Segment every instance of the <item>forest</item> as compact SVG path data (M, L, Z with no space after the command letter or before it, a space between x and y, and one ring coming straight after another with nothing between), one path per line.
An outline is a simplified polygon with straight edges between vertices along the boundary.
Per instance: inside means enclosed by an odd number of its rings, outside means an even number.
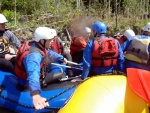
M68 30L71 28L77 29L81 28L80 29L84 26L91 26L93 22L97 21L101 21L105 22L108 27L108 35L113 35L119 32L123 33L122 32L127 29L130 28L134 30L136 34L140 34L142 32L142 28L144 27L146 23L150 21L150 0L0 0L0 12L5 15L9 22L7 23L7 27L13 31L19 37L25 39L25 40L31 37L32 37L32 33L37 26L46 26L55 28L58 32L67 31L67 34L69 34Z

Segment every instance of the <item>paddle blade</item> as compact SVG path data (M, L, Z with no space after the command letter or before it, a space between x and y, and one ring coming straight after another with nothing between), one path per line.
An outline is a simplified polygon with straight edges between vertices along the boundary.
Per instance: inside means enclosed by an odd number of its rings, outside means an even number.
M134 92L148 103L150 107L150 72L145 70L132 68L128 68L127 71L127 77L129 85Z

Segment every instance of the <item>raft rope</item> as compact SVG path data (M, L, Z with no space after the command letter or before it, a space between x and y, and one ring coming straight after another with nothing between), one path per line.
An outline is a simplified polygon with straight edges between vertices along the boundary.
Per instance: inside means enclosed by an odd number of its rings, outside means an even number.
M113 70L112 75L122 75L127 76L127 74L123 72L117 70Z
M2 86L1 88L0 86L0 97L6 100L18 105L24 107L28 108L35 109L34 106L28 106L15 101L11 99L6 97L7 96L4 96L1 94L3 90ZM77 86L81 83L84 82L90 78L87 78L87 79L83 81L78 83L79 84L74 85L71 87L70 87L63 91L57 94L52 97L47 99L46 102L50 101L55 98L63 94L68 91ZM110 73L104 74L100 74L103 75L113 75L111 74L115 75L119 74L127 76L126 75L126 74L120 71L118 71L114 70L113 73L112 73L108 74ZM58 110L61 108L53 107L47 107L44 109L49 109ZM36 110L34 110L34 113L36 113Z
M123 72L117 70L113 70L113 72L103 74L95 75L97 74L93 75L92 75L89 77L100 76L106 76L115 75L113 76L117 75L120 75L127 76L127 74Z
M28 106L20 103L11 99L6 97L7 96L4 96L1 94L2 90L0 92L0 97L6 100L18 105L24 107L34 109L36 108L33 106ZM75 87L79 85L81 82L77 83L79 84L74 85L71 87L70 87L59 93L50 98L49 98L45 101L47 102L61 95ZM44 109L53 109L58 110L61 108L53 107L47 107Z

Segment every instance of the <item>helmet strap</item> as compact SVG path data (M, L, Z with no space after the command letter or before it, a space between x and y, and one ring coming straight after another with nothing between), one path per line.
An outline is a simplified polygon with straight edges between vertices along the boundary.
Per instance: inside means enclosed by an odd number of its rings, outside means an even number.
M97 37L97 33L95 31L94 37Z
M43 46L45 49L46 40L44 38L44 42Z
M44 40L42 41L41 39L39 42L37 42L37 44L39 48L43 50L45 49L45 43L46 43L46 40ZM44 41L44 42L43 42Z
M96 37L105 36L104 32L103 34L97 34L96 32Z

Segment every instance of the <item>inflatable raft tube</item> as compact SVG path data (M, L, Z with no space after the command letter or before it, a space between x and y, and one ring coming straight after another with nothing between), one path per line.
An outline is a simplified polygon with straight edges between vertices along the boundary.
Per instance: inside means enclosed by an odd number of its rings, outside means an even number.
M30 93L28 89L24 90L22 90L22 88L18 86L18 80L16 76L10 73L6 72L0 71L0 106L1 106L12 111L22 113L33 113L35 110L32 103L32 99L30 95ZM36 111L36 113L41 113L57 111L65 105L72 96L76 88L76 86L80 83L74 83L67 81L65 82L61 82L49 84L46 88L42 88L41 93L41 95L47 99L50 105L50 108L46 108L41 110Z
M115 75L113 76L99 76L93 77L87 80L78 86L73 96L69 101L58 113L149 113L149 110L146 102L134 93L129 86L127 82L127 78L125 76L119 75Z

